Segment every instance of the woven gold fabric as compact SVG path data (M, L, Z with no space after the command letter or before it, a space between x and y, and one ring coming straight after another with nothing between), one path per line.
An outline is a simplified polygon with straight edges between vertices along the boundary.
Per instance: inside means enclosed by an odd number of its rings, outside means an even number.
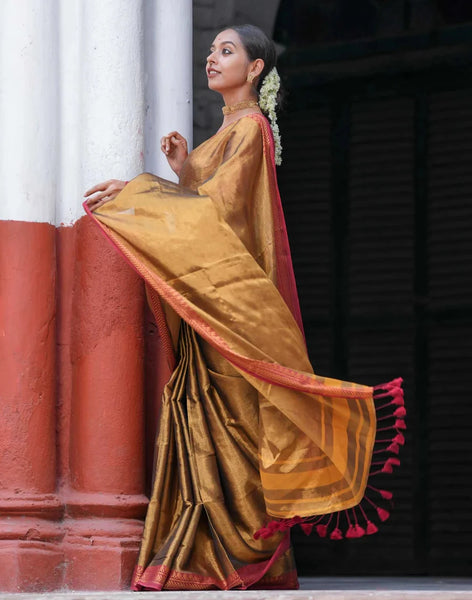
M251 535L271 516L283 518L323 514L354 506L361 500L367 480L375 434L375 415L371 388L315 375L307 355L305 342L296 318L296 303L287 286L288 272L277 253L276 241L284 230L275 206L277 192L270 135L266 121L260 116L247 116L215 135L191 154L183 169L179 186L145 173L129 183L116 199L93 213L99 224L162 301L168 316L174 311L183 320L174 373L164 393L155 478L136 581L138 586L173 587L172 572L200 573L214 581L236 581L234 586L247 587L247 581L239 582L244 565L263 564L279 549L280 556L261 577L277 578L294 570L289 549L281 552L282 537L255 541Z

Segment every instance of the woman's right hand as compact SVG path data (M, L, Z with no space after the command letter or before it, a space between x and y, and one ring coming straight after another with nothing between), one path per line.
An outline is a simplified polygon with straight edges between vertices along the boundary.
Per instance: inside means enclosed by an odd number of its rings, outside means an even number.
M160 142L161 144L161 150L166 156L171 168L179 177L182 166L188 155L188 148L186 139L181 134L176 131L173 131L162 137Z
M113 179L98 184L86 191L83 197L87 198L86 203L89 209L93 211L107 202L112 200L121 192L128 182Z

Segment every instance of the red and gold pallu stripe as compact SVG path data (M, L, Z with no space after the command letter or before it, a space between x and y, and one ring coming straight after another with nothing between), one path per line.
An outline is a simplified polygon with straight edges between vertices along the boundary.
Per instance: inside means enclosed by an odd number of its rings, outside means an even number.
M278 531L283 531L299 524L308 536L313 530L321 537L328 537L333 540L356 538L374 534L378 531L378 525L389 518L393 495L389 490L385 489L385 476L393 473L394 468L400 465L398 454L406 441L403 432L406 428L405 419L406 413L402 385L402 379L398 378L386 384L374 387L374 399L377 416L377 432L365 491L360 501L349 509L333 510L320 515L303 516L302 508L295 517L272 520L254 534L256 538L268 538ZM316 466L313 461L310 466Z

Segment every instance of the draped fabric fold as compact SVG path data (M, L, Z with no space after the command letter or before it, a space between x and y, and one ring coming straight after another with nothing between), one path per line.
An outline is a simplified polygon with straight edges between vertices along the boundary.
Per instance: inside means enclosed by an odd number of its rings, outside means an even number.
M157 446L155 478L141 554L134 581L135 589L200 589L211 587L295 587L296 579L287 533L277 533L270 539L254 539L253 533L271 517L284 519L321 515L355 507L363 498L368 480L376 431L374 388L315 375L307 355L284 221L276 184L271 133L265 118L256 114L242 118L208 140L190 154L177 185L146 173L136 178L112 201L93 213L92 218L145 281L173 374L165 389ZM182 319L177 349L175 326Z

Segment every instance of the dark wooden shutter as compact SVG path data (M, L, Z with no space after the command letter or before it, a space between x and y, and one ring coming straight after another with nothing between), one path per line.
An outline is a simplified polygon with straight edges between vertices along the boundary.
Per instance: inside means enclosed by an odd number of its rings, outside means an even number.
M414 154L413 101L408 99L391 98L365 102L359 101L343 110L343 99L328 106L293 112L283 121L284 149L287 163L280 171L281 191L287 218L310 355L317 372L374 384L402 374L412 388L413 323L413 214L414 176L412 163ZM392 481L396 499L395 518L384 526L382 535L359 540L355 543L336 543L295 533L297 559L302 573L350 573L389 572L386 549L394 547L399 551L394 569L401 565L404 573L411 567L413 551L411 470L407 466ZM411 463L411 443L402 457L405 464ZM345 296L337 308L336 299Z
M472 405L468 379L472 364L472 90L463 88L462 79L433 69L414 80L389 80L387 90L378 84L334 86L304 92L304 104L298 99L281 122L285 163L280 170L280 185L289 231L310 353L316 372L373 384L401 374L405 380L409 427L401 467L391 481L396 499L392 519L384 525L381 534L360 540L335 542L294 534L297 559L301 574L467 574L472 565L472 518L469 514L472 500Z
M290 242L308 343L311 349L311 356L315 369L321 372L329 368L332 342L332 330L330 322L331 309L330 302L331 270L330 228L331 210L331 177L330 112L328 106L309 111L302 111L295 114L286 116L282 142L284 156L287 157L283 165L283 190L290 190L288 194L283 193L282 198L290 236Z
M430 378L429 395L431 404L428 419L429 453L430 539L432 564L436 570L455 573L457 564L468 564L472 569L472 459L472 395L470 387L472 362L472 90L456 90L431 94L428 165L429 177L429 238L430 352Z
M349 328L346 340L349 363L349 378L371 384L380 383L401 375L405 380L407 395L407 405L413 405L414 381L414 225L415 187L414 164L415 151L414 100L410 97L382 97L375 99L356 100L352 105L351 116L349 192L348 320ZM394 492L394 507L391 520L385 524L380 534L366 541L363 550L363 558L375 572L386 572L394 566L408 572L413 564L414 548L414 530L412 470L413 413L408 417L407 443L401 454L402 467L390 478L385 477L385 485ZM348 558L355 562L357 550L350 545ZM395 561L389 560L389 550L395 548Z

